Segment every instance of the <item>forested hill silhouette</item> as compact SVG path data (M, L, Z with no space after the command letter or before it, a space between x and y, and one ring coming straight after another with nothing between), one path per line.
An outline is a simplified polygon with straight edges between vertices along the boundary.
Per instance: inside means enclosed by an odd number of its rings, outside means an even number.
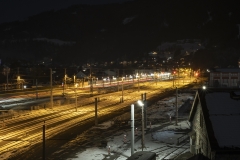
M225 2L204 0L200 1L184 0L179 1L167 0L138 0L119 4L93 5L75 5L63 10L45 12L31 17L26 21L6 23L0 25L0 56L3 58L8 57L31 59L36 60L40 58L48 56L60 62L82 62L90 59L95 60L128 59L135 57L140 57L149 52L156 50L157 46L164 42L175 41L181 39L199 39L205 43L207 49L215 46L215 50L228 50L234 48L235 55L238 49L239 39L238 40L239 30L237 24L240 24L239 20L240 11L234 1Z

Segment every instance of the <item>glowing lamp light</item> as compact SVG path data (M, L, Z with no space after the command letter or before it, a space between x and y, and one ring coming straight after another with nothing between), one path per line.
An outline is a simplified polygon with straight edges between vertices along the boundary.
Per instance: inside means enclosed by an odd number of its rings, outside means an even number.
M206 90L206 86L202 86L202 89L205 90Z
M143 106L144 105L142 101L140 100L138 100L137 103L141 106Z

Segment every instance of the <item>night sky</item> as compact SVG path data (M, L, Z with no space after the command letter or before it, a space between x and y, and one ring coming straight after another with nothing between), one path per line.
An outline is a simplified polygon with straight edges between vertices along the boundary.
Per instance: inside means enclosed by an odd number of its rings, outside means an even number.
M38 14L45 11L53 10L57 10L68 7L75 4L86 4L93 5L97 4L116 3L121 3L127 1L131 1L129 0L56 0L6 0L0 0L0 23L10 22L18 20L25 20L30 16Z

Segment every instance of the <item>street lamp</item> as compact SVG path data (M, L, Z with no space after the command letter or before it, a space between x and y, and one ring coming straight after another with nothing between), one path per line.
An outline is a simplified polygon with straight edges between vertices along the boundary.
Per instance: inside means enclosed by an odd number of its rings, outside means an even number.
M137 101L138 103L142 108L142 150L143 152L144 142L144 103L140 100Z
M135 154L134 153L134 104L131 104L131 155Z
M203 90L206 90L206 86L204 84L202 87Z
M119 93L119 77L117 77L117 81L118 91Z

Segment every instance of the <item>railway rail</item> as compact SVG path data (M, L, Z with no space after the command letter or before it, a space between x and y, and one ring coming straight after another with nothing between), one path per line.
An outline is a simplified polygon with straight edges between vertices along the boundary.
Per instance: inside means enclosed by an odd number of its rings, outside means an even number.
M99 117L109 114L118 110L122 110L131 104L136 102L140 97L140 93L147 93L147 98L151 98L163 92L165 92L165 88L170 88L173 82L169 81L165 83L164 87L157 85L153 82L149 82L148 81L149 85L145 85L145 84L141 86L141 92L139 92L136 86L124 90L124 103L120 103L119 99L122 95L122 91L113 92L104 94L95 94L96 96L91 97L87 97L83 95L77 97L78 101L77 106L75 104L71 104L60 106L55 107L51 109L47 109L30 111L27 114L16 117L12 117L8 119L4 119L4 126L2 126L0 133L0 155L9 152L17 154L22 151L25 147L40 143L42 140L42 126L45 124L47 128L46 131L46 138L50 139L54 136L79 124L88 121L93 121L95 112L94 109L94 105L95 103L94 98L98 97L100 100L98 103L98 111ZM74 98L74 93L73 92L73 96L68 98ZM166 158L170 156L171 155L166 155ZM158 151L159 153L162 151Z

